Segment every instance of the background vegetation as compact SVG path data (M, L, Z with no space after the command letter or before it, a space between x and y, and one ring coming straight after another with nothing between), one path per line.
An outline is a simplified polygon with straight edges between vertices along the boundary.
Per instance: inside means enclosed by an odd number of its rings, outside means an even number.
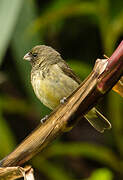
M97 58L103 58L103 54L110 56L115 48L123 38L123 0L47 0L43 1L39 0L11 0L1 0L0 7L0 157L1 159L13 150L37 125L42 117L50 112L47 108L43 106L35 96L30 83L30 66L27 62L23 61L23 57L29 49L38 44L45 44L53 47L60 52L62 56L83 80L91 70ZM80 121L76 127L71 132L66 133L52 144L42 153L35 157L29 162L34 167L36 179L57 180L70 180L74 179L89 180L111 180L115 179L119 180L123 180L123 110L123 102L121 97L114 92L110 92L99 104L99 108L108 118L112 124L112 130L101 134L97 132L85 121Z

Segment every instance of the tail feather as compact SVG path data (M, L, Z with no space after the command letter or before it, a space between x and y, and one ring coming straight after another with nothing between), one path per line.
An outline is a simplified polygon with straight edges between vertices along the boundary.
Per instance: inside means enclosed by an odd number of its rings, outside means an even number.
M111 123L107 120L108 119L104 117L96 108L93 108L84 116L95 129L100 132L103 133L105 129L111 129Z

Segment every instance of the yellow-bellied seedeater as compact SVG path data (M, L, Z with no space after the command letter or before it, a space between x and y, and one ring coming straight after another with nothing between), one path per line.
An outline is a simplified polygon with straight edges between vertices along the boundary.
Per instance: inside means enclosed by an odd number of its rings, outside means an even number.
M53 109L59 105L60 104L60 100L64 98L64 97L68 97L79 85L81 81L75 74L72 70L61 57L59 53L51 47L43 45L38 45L31 49L24 57L24 59L30 61L31 65L32 65L31 76L31 81L34 91L36 95L44 105L46 105L48 108ZM93 108L84 116L90 123L91 125L99 131L102 132L106 129L110 129L111 125L109 121L95 108Z

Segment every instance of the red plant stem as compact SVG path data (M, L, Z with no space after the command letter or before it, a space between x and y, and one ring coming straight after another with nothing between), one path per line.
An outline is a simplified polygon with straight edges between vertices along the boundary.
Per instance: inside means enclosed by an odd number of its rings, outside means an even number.
M123 42L122 40L120 44L117 48L112 55L108 60L108 64L104 72L100 75L99 82L97 86L98 90L102 93L104 94L105 93L111 89L113 87L123 74Z

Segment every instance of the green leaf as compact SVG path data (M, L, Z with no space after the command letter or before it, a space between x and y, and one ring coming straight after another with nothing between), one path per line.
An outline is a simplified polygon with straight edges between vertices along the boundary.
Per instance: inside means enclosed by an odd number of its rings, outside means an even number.
M109 116L111 120L112 125L112 129L114 134L115 139L114 137L115 145L117 146L118 150L123 157L123 140L122 142L123 136L123 132L122 134L123 130L123 101L121 97L121 96L116 93L112 91L111 93L110 91L108 98L109 96L108 102Z
M57 22L61 22L61 20L62 20L69 17L81 15L95 15L97 11L97 7L95 6L96 4L92 2L83 2L69 1L69 3L62 3L62 6L60 6L58 0L58 4L56 4L52 6L42 13L41 16L36 19L31 25L28 29L31 29L32 34L33 34L40 30L41 28L41 30L49 25L55 24Z
M89 180L113 180L113 174L110 170L105 168L100 168L102 169L98 169L93 172L90 178L86 179Z
M80 78L80 79L84 80L82 79L86 78L91 71L91 69L92 69L90 65L85 63L82 61L74 60L70 60L72 61L68 62L69 65L72 69Z
M7 153L9 153L13 150L16 145L14 136L10 128L7 123L2 114L2 107L0 102L0 157L4 157L5 156L9 154Z
M36 156L32 161L34 167L35 167L39 170L45 174L45 176L49 178L49 179L58 180L72 180L72 178L66 170L67 169L64 169L60 166L52 162L52 163L49 161L45 159L41 156Z
M110 22L108 26L108 28L106 28L107 33L106 31L105 36L105 49L107 54L110 55L111 55L111 54L113 51L115 47L116 43L118 39L123 33L123 13L122 11L111 21L110 19Z
M1 102L2 110L5 112L9 113L13 113L26 114L32 111L33 107L29 103L22 99L6 96L2 95L4 96L0 97L1 98Z
M5 55L5 52L7 48L12 35L14 29L18 18L18 16L22 6L23 0L11 0L11 3L10 0L1 0L0 3L0 64L1 64L3 56Z
M53 145L46 151L45 155L48 157L57 156L61 155L60 156L70 155L73 156L81 156L86 157L92 159L101 163L109 166L115 170L119 172L120 170L122 173L122 169L120 160L118 158L112 150L103 146L94 144L86 143L57 143Z

